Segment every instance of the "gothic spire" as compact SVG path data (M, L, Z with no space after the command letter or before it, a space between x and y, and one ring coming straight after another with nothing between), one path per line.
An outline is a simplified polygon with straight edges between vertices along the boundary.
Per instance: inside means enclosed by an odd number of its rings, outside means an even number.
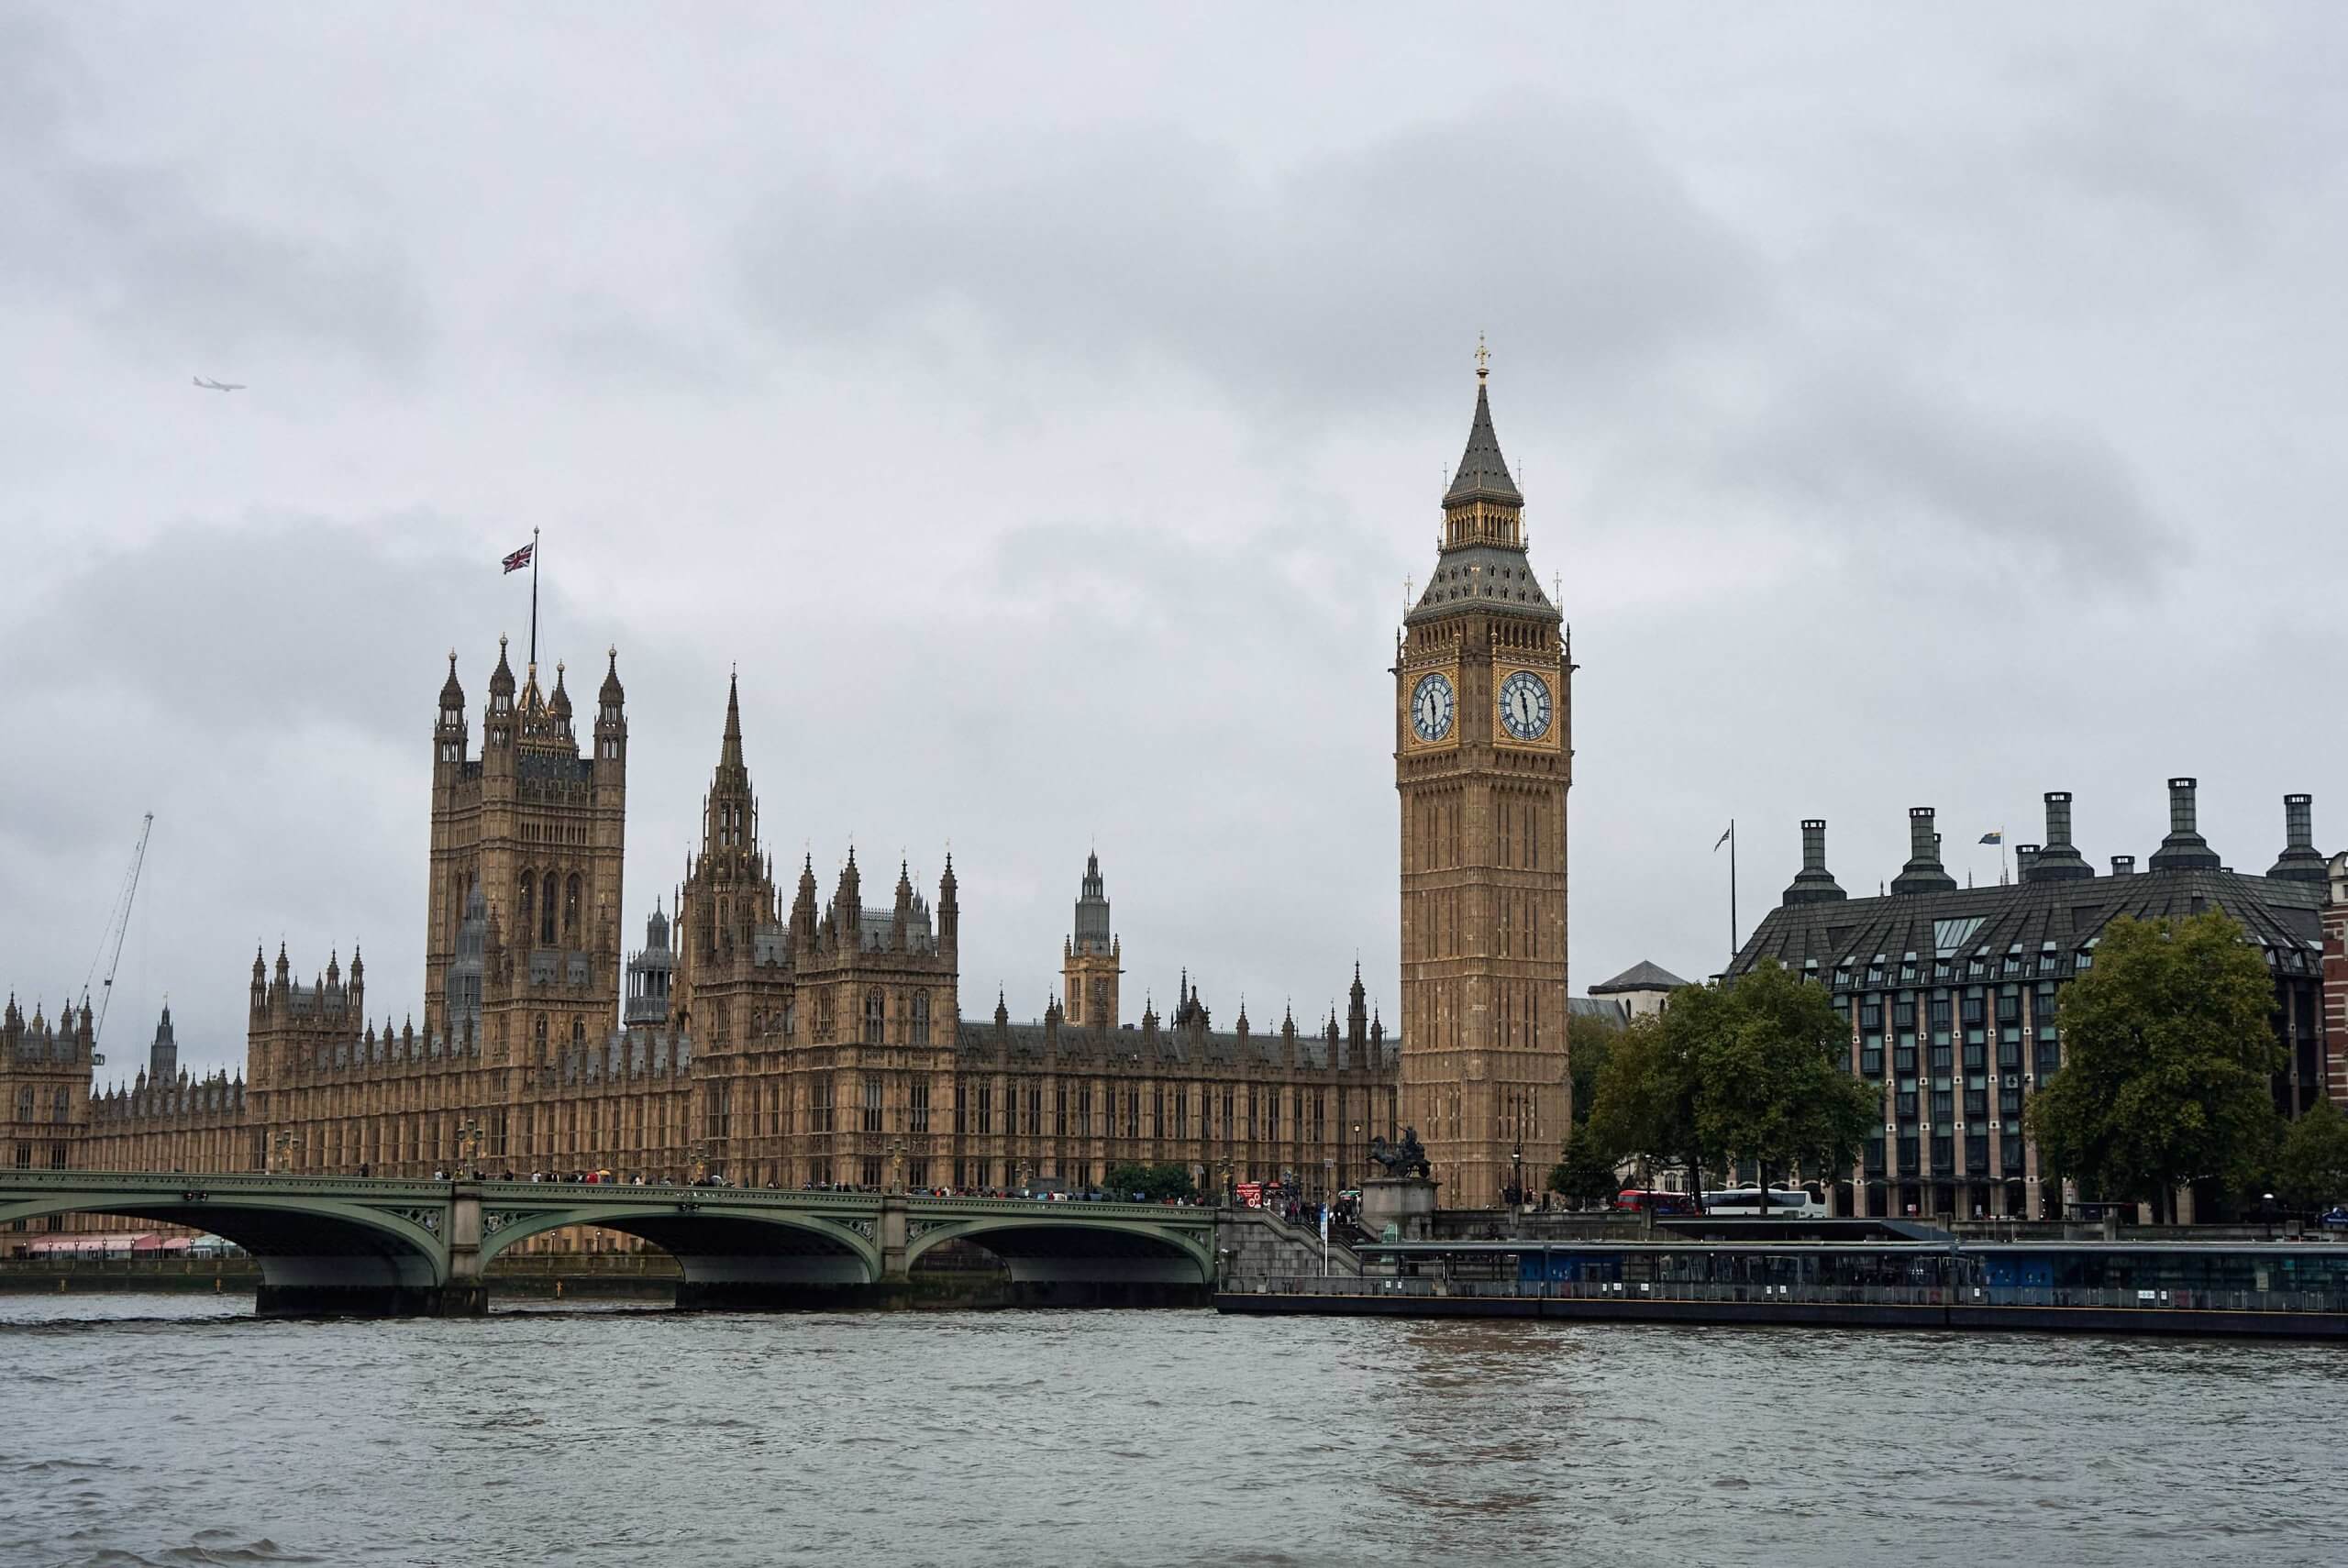
M1480 499L1521 506L1523 502L1499 447L1490 414L1487 392L1488 357L1479 337L1477 400L1467 447L1452 484L1443 499L1446 507Z
M738 677L729 673L729 692L723 734L719 770L722 776L732 770L737 773L745 768L738 702Z

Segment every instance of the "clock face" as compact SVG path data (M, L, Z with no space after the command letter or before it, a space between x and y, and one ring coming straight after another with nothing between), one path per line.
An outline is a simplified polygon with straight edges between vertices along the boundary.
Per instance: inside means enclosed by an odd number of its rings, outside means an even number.
M1529 671L1519 670L1508 676L1500 688L1499 703L1501 721L1508 733L1516 739L1528 742L1538 740L1548 733L1553 713L1549 690L1540 677Z
M1442 740L1451 733L1455 705L1455 692L1450 681L1443 673L1435 672L1424 676L1416 686L1412 701L1412 728L1422 741L1430 743Z

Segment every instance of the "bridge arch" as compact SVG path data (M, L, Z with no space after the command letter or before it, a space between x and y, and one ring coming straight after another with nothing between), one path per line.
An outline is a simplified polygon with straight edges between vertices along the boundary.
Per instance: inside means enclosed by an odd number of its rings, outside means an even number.
M1068 1287L1095 1300L1127 1299L1155 1295L1174 1300L1211 1286L1214 1274L1212 1231L1150 1221L1087 1215L1080 1208L1046 1213L988 1215L914 1221L905 1253L909 1271L931 1250L950 1242L969 1242L1001 1259L1015 1286L1031 1297L1048 1300L1056 1288Z
M850 1220L764 1209L703 1207L689 1199L648 1200L641 1203L509 1204L484 1199L481 1254L482 1264L530 1237L571 1226L593 1226L637 1237L676 1259L683 1277L678 1303L689 1306L803 1297L816 1305L831 1293L869 1286L882 1275L882 1259L875 1241Z
M56 1193L0 1203L0 1223L72 1214L100 1215L184 1227L221 1236L249 1253L262 1271L257 1306L265 1316L349 1311L406 1312L437 1310L449 1273L443 1207L426 1202L405 1207L404 1211L329 1197L278 1197L258 1192L206 1189L202 1177L191 1177L183 1191L93 1189Z

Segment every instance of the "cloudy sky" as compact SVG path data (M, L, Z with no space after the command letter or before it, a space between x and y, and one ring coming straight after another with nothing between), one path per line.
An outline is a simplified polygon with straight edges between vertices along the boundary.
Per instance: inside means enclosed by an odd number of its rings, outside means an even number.
M2280 794L2311 789L2324 847L2348 841L2348 739L2331 721L2329 590L2342 571L2343 20L2331 6L1635 7L7 7L0 12L0 982L51 1009L88 975L143 811L157 822L109 1033L116 1069L134 1061L166 992L197 1066L241 1055L245 966L282 938L304 972L363 942L376 1015L419 1009L430 721L449 646L477 706L502 633L526 634L526 587L497 558L545 530L544 654L594 680L616 644L631 721L630 926L680 875L737 662L749 758L777 857L936 876L949 842L963 880L965 1010L1043 1007L1087 847L1098 844L1125 945L1131 1014L1188 965L1220 1017L1319 1016L1361 962L1390 1014L1397 952L1390 668L1406 577L1424 577L1486 332L1499 435L1526 491L1534 565L1559 577L1578 660L1571 932L1574 989L1645 957L1691 977L1719 967L1729 938L1722 826L1739 821L1746 928L1795 869L1801 815L1830 819L1830 865L1855 892L1897 871L1911 804L1938 805L1956 874L1996 877L1981 830L2035 839L2041 790L2072 789L2085 853L2149 852L2165 826L2164 778L2199 776L2205 832L2234 865L2262 869L2281 845Z

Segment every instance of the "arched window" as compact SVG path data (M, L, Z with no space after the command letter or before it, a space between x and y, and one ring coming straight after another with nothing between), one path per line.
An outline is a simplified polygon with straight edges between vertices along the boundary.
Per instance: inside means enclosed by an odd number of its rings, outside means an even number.
M71 1107L70 1088L61 1086L55 1090L51 1120L56 1122L61 1123L70 1120Z
M865 999L864 1043L876 1044L884 1043L885 1010L883 993L877 988L869 991Z
M546 1015L538 1014L534 1021L534 1063L542 1066L547 1063L548 1021Z
M916 1045L927 1045L930 1042L930 1013L929 999L926 992L915 992L912 1004L911 1043Z
M583 1020L574 1019L571 1024L571 1042L574 1047L583 1046L584 1042Z
M555 944L557 938L557 917L558 877L550 870L544 878L540 915L540 945L550 947Z
M534 872L526 869L521 873L518 892L518 917L515 928L515 936L526 944L535 923L536 892L536 878Z
M578 929L581 891L581 878L575 873L570 877L566 885L563 916L563 926L566 944L575 948L579 946Z
M34 1119L35 1091L30 1088L25 1088L19 1091L17 1111L17 1120L20 1122L30 1123Z

